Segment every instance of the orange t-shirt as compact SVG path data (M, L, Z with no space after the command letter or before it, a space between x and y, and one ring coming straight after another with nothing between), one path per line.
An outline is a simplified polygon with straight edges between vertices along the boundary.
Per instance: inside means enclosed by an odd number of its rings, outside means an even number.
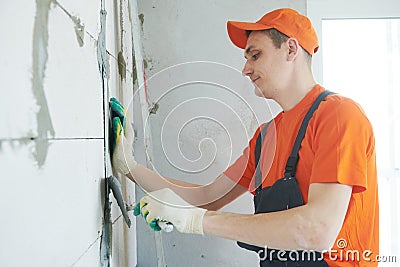
M315 112L308 125L299 153L299 161L297 167L296 176L305 204L308 200L308 191L311 183L338 183L353 186L353 190L344 222L336 241L330 252L323 255L329 266L377 266L375 259L379 250L379 215L375 144L373 129L362 108L355 102L338 94L334 94L327 97ZM270 186L276 181L284 176L285 165L289 156L302 121L309 108L324 88L317 85L293 108L286 112L281 112L273 121L268 128L260 157L260 165L263 179L262 188ZM240 157L223 173L254 193L255 155L256 140L259 133L264 124L259 127Z

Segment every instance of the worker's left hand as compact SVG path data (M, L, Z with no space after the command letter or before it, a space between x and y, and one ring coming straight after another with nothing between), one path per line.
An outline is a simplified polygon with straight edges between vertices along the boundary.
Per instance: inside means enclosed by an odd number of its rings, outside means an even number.
M110 98L110 107L112 122L111 120L112 125L111 140L110 140L112 160L112 164L115 169L119 172L125 175L129 173L137 164L133 156L133 142L135 137L133 128L129 122L128 113L124 106L115 98Z
M190 205L172 190L167 188L148 193L140 201L140 205L141 213L150 227L158 221L164 221L172 223L179 232L186 233L203 234L203 217L207 210Z

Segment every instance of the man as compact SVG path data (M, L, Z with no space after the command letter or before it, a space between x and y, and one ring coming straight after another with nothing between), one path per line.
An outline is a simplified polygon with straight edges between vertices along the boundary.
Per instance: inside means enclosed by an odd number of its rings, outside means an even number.
M325 89L315 82L311 69L311 59L319 47L316 33L308 18L288 8L271 11L254 23L228 21L227 25L229 37L236 46L244 50L246 62L242 72L254 82L256 95L275 100L284 110L270 123L262 125L256 132L241 157L212 183L204 186L196 185L162 177L136 163L130 153L123 153L132 149L132 131L128 129L124 134L128 136L117 143L113 158L114 167L151 193L140 200L141 212L149 224L155 220L171 222L179 232L212 235L239 241L239 246L256 251L264 247L260 261L260 266L377 266L373 259L378 254L379 242L379 216L374 136L371 125L360 106L353 101L337 94L329 95L321 103L306 126L305 135L298 153L299 158L294 167L293 177L286 176L287 170L286 164L291 153L302 122L313 103ZM273 206L256 214L237 214L217 211L247 191L255 194L255 204L261 206L272 203L283 194L290 198L299 191L299 203L289 203L283 208ZM262 185L254 184L257 163L255 152L260 131L265 131L259 158L259 169L262 179ZM320 259L303 260L296 252L315 251L324 253ZM283 187L277 191L273 191L281 182L291 180L293 187ZM276 147L275 155L270 147Z

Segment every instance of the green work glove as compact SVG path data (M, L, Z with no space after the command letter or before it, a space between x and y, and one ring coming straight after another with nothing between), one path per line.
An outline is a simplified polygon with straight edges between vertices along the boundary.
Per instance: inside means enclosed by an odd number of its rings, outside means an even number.
M112 97L110 100L109 104L110 112L111 128L109 141L110 145L110 150L111 156L113 153L117 142L118 136L121 132L119 128L122 126L126 131L126 118L127 112L125 108L123 106L116 98Z
M184 233L203 234L203 218L207 210L193 206L184 200L172 190L168 188L166 188L149 193L140 199L140 211L149 226L154 229L155 225L157 225L157 221L170 222L180 232Z
M140 202L135 205L133 212L134 216L142 215L146 220L147 214L145 215L141 214L140 203ZM158 220L154 219L149 224L150 227L155 231L161 231L161 229L159 225L158 224Z
M112 164L115 169L120 173L124 175L128 174L137 164L133 156L133 150L134 132L130 123L127 123L128 119L127 120L128 115L127 111L119 101L114 98L110 98L110 105L111 127L110 136L110 151L112 159Z

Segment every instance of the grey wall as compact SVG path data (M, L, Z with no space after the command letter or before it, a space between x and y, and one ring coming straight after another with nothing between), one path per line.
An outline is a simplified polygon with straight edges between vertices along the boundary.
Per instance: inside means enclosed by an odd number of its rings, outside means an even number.
M230 165L239 156L259 124L273 117L279 110L276 104L256 97L252 85L240 72L244 63L243 51L233 46L226 33L226 20L247 20L254 21L270 10L281 7L291 7L303 13L306 11L306 1L241 1L235 0L215 1L211 0L197 1L191 0L165 1L156 1L140 0L139 11L142 22L144 57L146 61L147 87L150 103L155 103L154 113L148 119L151 126L155 169L164 176L200 184L209 183ZM165 261L168 266L257 266L258 259L256 255L239 248L234 241L205 236L185 235L174 232L162 235ZM153 232L141 220L137 220L138 226L138 266L157 266L156 249ZM251 195L247 194L228 206L223 210L244 213L253 212Z

